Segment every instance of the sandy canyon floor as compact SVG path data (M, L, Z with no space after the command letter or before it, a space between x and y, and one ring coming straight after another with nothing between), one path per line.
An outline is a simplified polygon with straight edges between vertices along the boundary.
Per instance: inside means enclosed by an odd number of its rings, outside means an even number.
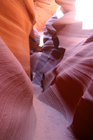
M76 140L75 138L70 132L67 128L68 124L66 120L62 114L56 110L44 103L38 100L37 98L42 92L42 88L38 85L33 84L34 92L34 105L37 117L37 125L35 133L34 140Z

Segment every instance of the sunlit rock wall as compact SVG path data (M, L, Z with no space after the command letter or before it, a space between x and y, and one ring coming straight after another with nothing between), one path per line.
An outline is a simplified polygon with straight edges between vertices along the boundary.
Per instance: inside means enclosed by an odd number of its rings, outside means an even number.
M93 92L93 38L93 29L83 29L82 22L80 21L76 21L74 18L75 11L70 11L65 14L61 18L57 19L56 15L50 18L50 19L46 24L44 28L44 41L43 52L37 65L36 69L36 73L35 77L34 82L42 86L43 88L43 92L38 98L38 99L51 106L59 111L65 116L68 121L68 126L71 125L71 128L76 136L80 139L88 140L89 139L93 139L92 129L93 125ZM62 48L66 49L65 53L62 60L55 66L52 64L58 61L54 59L53 60L51 53L51 52L55 47L53 42L53 38L54 32L57 37L58 37L59 41L59 45L58 48ZM51 58L52 62L50 60Z
M33 0L7 0L8 1L4 0L0 1L0 54L0 140L32 140L34 136L34 133L36 125L36 118L35 111L33 105L33 87L30 78L30 70L31 72L30 63L30 58L29 39L29 35L32 29L35 22L35 14Z
M35 4L34 2L35 8L36 21L35 28L39 31L43 31L43 29L47 20L49 20L50 17L55 13L57 8L58 8L59 4L58 6L55 2L55 0L35 0Z
M28 75L29 77L30 75L30 65L29 48L29 35L35 22L35 14L33 0L29 1L30 0L21 1L23 0L17 1L15 0L12 2L8 0L2 0L4 1L0 1L0 14L1 18L0 25L0 35L1 37L9 48L13 53L19 61Z

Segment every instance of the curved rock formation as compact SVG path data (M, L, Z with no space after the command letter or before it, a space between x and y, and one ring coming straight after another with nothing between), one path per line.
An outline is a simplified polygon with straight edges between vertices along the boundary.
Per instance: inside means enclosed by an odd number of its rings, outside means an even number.
M32 29L35 22L35 14L33 0L23 0L17 1L15 0L11 2L12 1L6 0L8 1L5 0L1 1L0 2L0 14L1 18L0 25L0 35L1 37L9 48L13 53L19 61L28 75L29 77L30 75L30 63L29 46L29 35Z
M0 27L0 87L0 140L32 140L36 124L36 117L33 105L33 87L30 78L30 61L31 63L32 69L34 72L33 83L37 84L42 86L43 90L42 94L37 98L41 101L49 105L63 114L67 120L69 124L68 125L71 130L77 138L85 140L93 139L92 127L93 129L93 29L89 30L82 30L82 22L76 21L75 18L76 11L75 10L75 0L49 0L45 1L39 0L22 0L18 1L2 0L0 3L0 12L1 16ZM44 44L41 50L39 47L39 43L40 37L37 31L41 31L44 30L43 35ZM60 10L62 15L58 20L57 13L54 12L58 6L57 4L61 5ZM32 52L40 49L42 53L38 55ZM36 24L34 27L35 21L35 14L36 16ZM38 45L38 49L34 48ZM30 54L34 54L31 57Z
M29 35L32 29L35 22L35 16L33 0L19 0L21 1L15 0L2 0L4 1L0 1L0 37L1 35L0 42L0 140L32 140L34 136L34 133L36 125L36 117L33 105L33 87L30 78L30 58L29 39Z
M43 88L44 92L37 98L40 100L51 106L61 112L67 119L75 135L80 139L88 140L89 139L93 139L92 129L93 125L93 108L93 93L92 89L93 81L93 29L89 30L83 30L82 27L82 22L78 22L74 19L75 13L75 11L68 11L70 12L64 14L60 19L57 19L56 13L49 21L48 20L44 28L44 41L43 52L40 58L40 60L36 68L36 73L35 80L33 80L34 83L41 84ZM54 60L56 62L58 61L54 59L51 63L49 59L52 53L50 53L53 48L53 35L57 36L59 40L59 44L58 48L62 48L66 49L63 59L55 66L53 67Z
M0 37L0 140L32 140L33 138L36 125L36 117L33 105L33 87L29 77L28 77L20 63L13 54Z
M59 7L58 6L55 2L55 0L44 0L46 1L40 0L35 0L35 9L36 21L35 28L39 31L43 31L43 29L45 25L45 24L47 21L48 20L52 17L50 16L54 16L52 15L57 11L55 10Z

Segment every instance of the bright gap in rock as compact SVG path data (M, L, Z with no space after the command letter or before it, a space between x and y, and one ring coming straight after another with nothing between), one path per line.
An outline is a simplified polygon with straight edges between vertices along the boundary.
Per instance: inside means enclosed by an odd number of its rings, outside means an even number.
M83 27L81 28L86 29L93 29L93 20L91 16L91 15L93 12L93 0L76 0L75 7L76 5L76 15L75 19L79 21L82 21L83 23Z
M40 36L40 42L39 46L42 47L43 45L43 32L39 32Z
M61 6L60 5L56 11L57 17L58 19L62 17L63 15L62 11L60 10Z

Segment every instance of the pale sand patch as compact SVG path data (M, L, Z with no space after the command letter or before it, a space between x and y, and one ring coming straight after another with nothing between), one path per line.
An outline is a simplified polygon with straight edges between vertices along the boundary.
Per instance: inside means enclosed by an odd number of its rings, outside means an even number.
M64 117L61 113L49 106L38 100L37 98L42 92L42 88L40 86L33 84L34 90L34 106L36 111L37 119L37 126L36 128L34 140L75 140L75 139L68 129L67 128L68 124Z

